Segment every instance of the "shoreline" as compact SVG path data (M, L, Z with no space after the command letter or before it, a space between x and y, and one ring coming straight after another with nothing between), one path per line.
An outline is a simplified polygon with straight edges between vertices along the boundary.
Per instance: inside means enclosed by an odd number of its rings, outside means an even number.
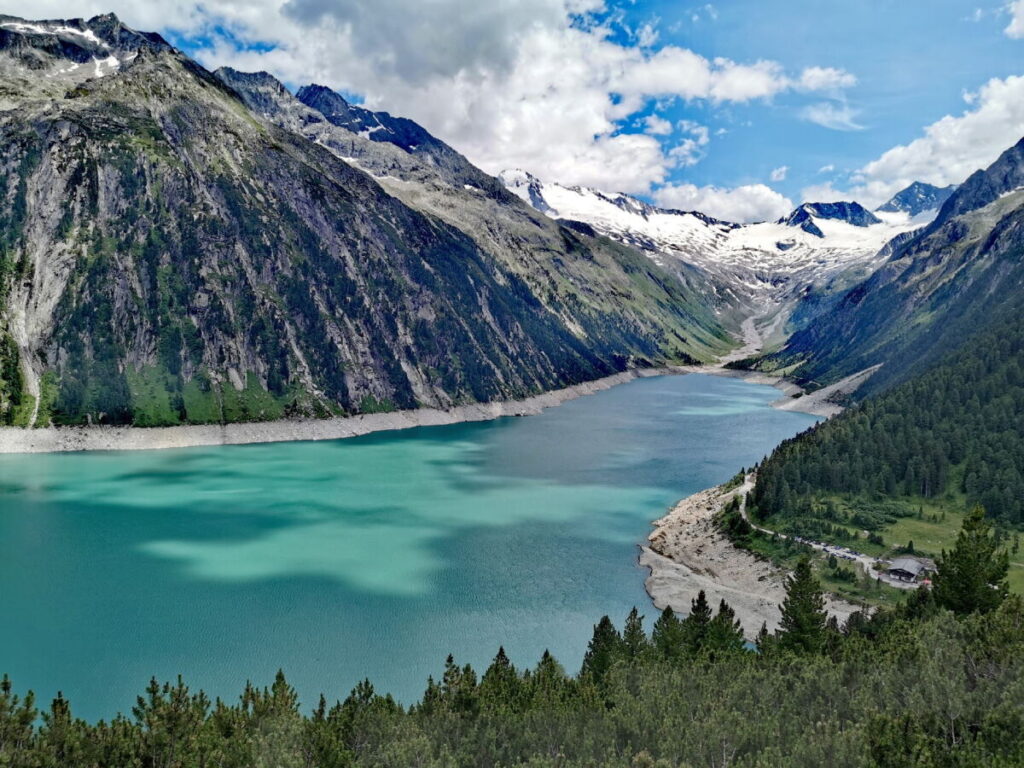
M46 453L103 450L156 450L177 448L281 442L345 439L375 432L493 420L501 417L535 415L548 408L640 378L690 373L685 367L669 367L631 370L518 400L468 404L447 410L425 408L320 419L296 419L204 425L180 425L164 427L102 426L48 427L38 428L0 427L0 453Z
M644 588L658 610L670 606L680 618L689 614L690 604L700 590L704 590L713 608L723 599L733 608L748 640L754 640L763 623L771 633L779 626L780 606L785 596L786 573L771 564L735 547L714 525L713 517L734 495L747 492L751 487L748 483L727 491L718 486L698 492L678 502L662 517L652 522L654 529L648 536L648 545L641 547L638 564L649 569ZM860 607L830 596L825 608L841 622Z
M697 373L743 379L754 383L774 386L785 394L771 406L826 417L834 415L806 396L793 398L801 389L779 377L751 371L737 371L715 366L666 366L646 369L631 369L606 377L518 400L468 404L447 410L426 408L320 419L299 419L205 425L182 425L163 427L97 426L25 428L0 426L0 454L51 453L105 450L150 450L297 441L313 441L343 439L383 431L484 421L505 417L535 415L548 408L640 378Z

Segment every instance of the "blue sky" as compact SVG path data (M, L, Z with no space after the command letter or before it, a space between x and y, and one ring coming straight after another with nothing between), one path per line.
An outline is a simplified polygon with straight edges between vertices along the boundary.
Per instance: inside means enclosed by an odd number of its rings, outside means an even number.
M667 206L698 209L729 220L776 218L801 200L856 199L873 207L913 180L957 184L1024 134L1024 0L783 0L734 0L705 3L670 0L243 0L8 0L7 11L27 17L71 17L113 11L133 27L162 32L209 68L225 64L244 70L268 70L292 87L315 81L422 124L490 173L518 166L544 179L632 193Z
M785 94L744 105L724 108L704 102L679 102L662 115L673 120L686 118L729 131L715 140L700 163L672 174L700 185L734 186L765 180L773 168L789 166L785 180L772 185L795 201L803 188L857 169L895 145L905 143L920 135L923 127L967 107L962 96L991 79L1024 73L1024 43L1002 34L1010 19L1003 5L935 0L928 2L791 0L784 4L739 0L714 4L712 15L703 6L651 0L625 7L635 23L658 18L659 42L687 47L708 57L723 56L738 60L772 59L793 70L815 65L838 67L855 75L858 84L843 90L860 130L833 130L798 117L808 100L801 95ZM819 173L819 169L832 164L840 173Z

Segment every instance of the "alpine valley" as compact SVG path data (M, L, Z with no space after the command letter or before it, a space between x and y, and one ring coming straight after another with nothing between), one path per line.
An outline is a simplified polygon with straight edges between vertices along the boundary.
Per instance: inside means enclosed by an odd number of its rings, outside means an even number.
M13 425L130 423L143 426L331 415L518 397L609 375L634 366L709 360L730 345L729 334L700 290L697 271L675 278L635 251L559 225L529 207L415 124L351 108L315 87L301 91L309 107L267 76L206 71L155 35L136 33L110 15L84 21L32 22L0 18L3 224L0 413Z
M0 616L0 766L16 768L407 768L644 768L809 766L975 768L1024 766L1024 163L1024 142L973 155L964 174L930 174L874 205L920 173L906 170L867 206L850 199L784 202L769 220L734 222L510 168L493 177L415 121L363 107L327 86L200 64L159 34L135 30L112 15L36 21L0 14ZM581 11L563 31L652 68L666 49L706 74L708 109L747 101L750 72L795 100L816 94L801 119L846 136L866 129L844 91L860 81L845 69L810 67L798 75L768 59L750 66L657 44L659 19L614 40L621 9L613 4L558 3ZM973 120L1012 76L964 96L970 110L930 125L927 140ZM997 17L1006 38L1024 37L1021 2L961 19L979 29ZM285 2L280 18L351 4ZM690 94L665 99L654 83L641 92L664 111ZM685 12L693 26L719 20L711 4ZM673 125L651 113L645 140ZM613 115L629 98L608 92Z

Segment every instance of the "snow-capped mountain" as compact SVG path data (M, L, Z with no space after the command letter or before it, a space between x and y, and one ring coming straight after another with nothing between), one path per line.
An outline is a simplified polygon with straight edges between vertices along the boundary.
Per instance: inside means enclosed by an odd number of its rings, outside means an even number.
M143 51L170 50L170 46L159 35L139 32L126 27L112 14L98 16L86 22L81 19L31 21L0 14L0 49L8 54L0 64L0 74L6 83L16 85L21 93L33 91L62 96L69 89L87 80L112 74L133 61ZM7 100L0 92L0 105Z
M917 217L928 212L936 212L955 190L956 186L939 187L921 182L915 182L896 194L886 203L878 208L877 212L907 213L910 217Z
M779 221L743 224L721 221L698 212L661 209L629 195L605 193L591 188L547 183L522 170L505 171L499 176L508 189L553 218L585 222L606 236L641 249L661 265L670 267L677 260L699 267L719 279L721 293L747 305L777 305L802 294L808 287L825 285L841 275L862 276L886 258L882 249L890 239L922 225L905 214L878 217L856 202L826 203L805 203Z

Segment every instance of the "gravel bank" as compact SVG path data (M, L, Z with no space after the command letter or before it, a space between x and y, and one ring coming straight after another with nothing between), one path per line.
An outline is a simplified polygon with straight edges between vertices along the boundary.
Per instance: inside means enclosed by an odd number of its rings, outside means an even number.
M142 450L287 441L341 439L381 431L489 420L507 416L532 415L570 400L597 392L642 377L688 372L687 368L668 368L633 370L520 400L466 405L447 410L421 409L326 419L286 420L218 425L196 425L148 428L128 427L73 427L25 429L10 427L0 428L0 453L34 453L97 450Z

